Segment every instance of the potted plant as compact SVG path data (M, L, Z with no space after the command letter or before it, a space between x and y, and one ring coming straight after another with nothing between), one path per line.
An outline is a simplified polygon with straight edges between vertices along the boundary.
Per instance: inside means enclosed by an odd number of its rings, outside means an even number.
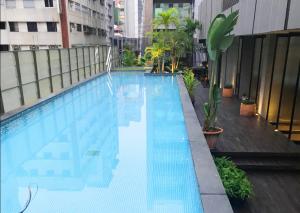
M193 106L194 104L194 100L195 102L194 95L194 90L198 83L194 76L194 74L192 70L193 69L186 69L184 72L183 78L188 92L190 96Z
M233 85L231 84L225 84L224 88L223 86L222 95L224 97L232 97L233 95Z
M243 97L241 102L240 109L240 115L245 116L254 116L256 113L256 105L255 101L250 99L251 98L245 97Z
M237 167L234 162L230 160L226 157L218 157L214 159L219 174L226 192L232 205L240 205L244 203L247 199L253 195L253 189L252 185L247 177L245 172Z
M208 102L204 103L204 110L205 118L203 130L205 136L210 149L214 149L218 140L219 135L223 132L222 128L216 126L216 122L218 106L221 102L219 86L215 83L218 82L218 70L220 59L221 53L227 50L231 45L235 36L230 34L237 22L238 16L238 10L228 15L227 17L223 14L219 14L215 17L210 26L207 37L206 44L210 60L212 60L213 64L212 69L210 73L210 78L209 93Z

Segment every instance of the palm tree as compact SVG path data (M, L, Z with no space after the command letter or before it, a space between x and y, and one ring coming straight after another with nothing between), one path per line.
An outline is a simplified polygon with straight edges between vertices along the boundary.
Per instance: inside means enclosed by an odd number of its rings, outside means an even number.
M153 61L157 61L158 66L157 68L157 72L160 72L161 70L161 59L164 54L165 50L164 44L163 46L162 43L158 42L159 43L153 43L153 45L146 48L145 51L146 56L149 55L151 56L151 60Z
M154 23L154 28L160 28L158 27L163 26L164 28L164 30L168 30L170 25L174 24L172 25L178 26L179 22L178 12L176 8L171 8L158 14L156 18L155 16Z
M177 29L177 30L171 32L170 31L168 35L169 39L167 44L169 48L170 52L171 60L171 69L173 74L175 70L178 66L178 64L181 56L182 57L184 55L186 48L188 41L189 43L189 38L188 38L186 33L182 30L181 29Z
M154 29L158 29L161 26L165 27L160 31L158 31L157 35L159 36L163 43L167 43L168 38L169 39L167 35L166 37L166 32L168 32L171 25L175 25L177 28L179 24L179 20L178 11L176 8L171 8L158 14L155 18L153 24L154 22ZM165 58L163 54L162 59L162 71L164 71L164 64Z
M192 18L187 18L186 20L185 18L185 23L183 27L183 30L186 32L189 39L189 42L187 42L187 46L186 48L190 54L190 52L192 53L192 57L190 57L192 60L194 49L194 33L195 33L197 29L201 29L201 25L199 21L195 20L190 19ZM193 61L189 62L192 63L192 62Z

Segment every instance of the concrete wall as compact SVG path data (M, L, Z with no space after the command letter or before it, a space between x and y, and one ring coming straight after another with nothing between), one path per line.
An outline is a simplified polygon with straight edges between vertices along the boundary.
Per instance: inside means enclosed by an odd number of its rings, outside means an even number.
M30 105L37 102L41 98L47 98L51 93L55 93L73 84L88 78L100 72L105 71L107 67L105 64L108 50L107 46L91 46L87 47L64 49L43 50L29 51L0 52L1 66L1 93L2 97L1 104L3 104L4 112L7 112L18 108L23 105ZM119 56L117 48L115 47L112 52L113 59L112 62L112 66L115 67L119 65Z

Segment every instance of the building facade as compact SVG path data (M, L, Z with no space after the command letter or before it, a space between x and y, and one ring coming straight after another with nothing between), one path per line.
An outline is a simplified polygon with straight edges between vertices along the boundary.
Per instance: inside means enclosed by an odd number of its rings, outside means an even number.
M86 45L103 44L113 41L113 0L24 0L1 0L1 51L16 50L41 49L67 47Z
M236 36L233 44L227 51L222 54L220 70L220 80L219 84L221 88L226 84L232 84L238 97L247 96L256 101L258 114L270 122L274 127L275 131L280 131L293 141L300 141L300 84L299 80L300 70L300 13L298 12L300 8L300 1L296 0L245 0L241 1L235 0L203 0L199 6L199 19L203 25L200 34L201 41L205 47L205 40L209 26L215 16L219 13L229 14L232 11L239 10L239 17L238 22L233 32Z

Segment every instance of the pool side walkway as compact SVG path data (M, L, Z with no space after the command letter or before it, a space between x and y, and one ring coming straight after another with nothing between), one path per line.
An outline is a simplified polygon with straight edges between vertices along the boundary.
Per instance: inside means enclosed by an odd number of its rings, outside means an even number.
M279 213L284 212L295 213L299 213L300 205L300 146L289 140L281 133L274 131L274 127L263 118L258 116L254 117L243 117L239 115L240 100L236 98L222 98L222 103L220 107L218 119L218 125L225 129L216 148L213 152L214 156L228 156L242 169L246 172L253 186L254 194L244 205L238 206L232 206L235 213L249 213L266 212ZM207 101L208 97L208 89L199 84L195 90L195 110L201 125L204 121L203 108L203 103Z
M236 155L241 154L245 155L253 154L265 156L266 155L300 155L300 146L288 140L282 133L274 131L274 127L263 118L259 116L249 117L240 116L239 112L240 102L238 98L234 97L232 98L222 98L222 102L219 109L217 122L220 127L224 128L224 131L220 138L220 140L214 153L219 153ZM208 88L205 88L199 83L195 91L195 109L199 120L202 125L204 121L203 105L208 99Z
M182 76L177 75L177 78L183 110L191 150L197 179L199 187L200 195L203 207L205 213L216 213L220 212L225 213L232 213L233 211L223 186L215 165L212 156L208 147L195 111L190 99L189 95L184 84Z

